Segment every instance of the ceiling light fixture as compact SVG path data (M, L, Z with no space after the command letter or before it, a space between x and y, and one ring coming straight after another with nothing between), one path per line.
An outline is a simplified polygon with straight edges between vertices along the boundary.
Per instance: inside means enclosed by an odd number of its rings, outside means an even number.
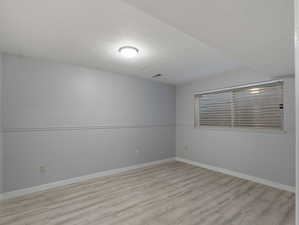
M139 52L139 51L136 47L130 46L124 46L118 49L120 50L118 50L124 57L128 58L132 58L137 56Z

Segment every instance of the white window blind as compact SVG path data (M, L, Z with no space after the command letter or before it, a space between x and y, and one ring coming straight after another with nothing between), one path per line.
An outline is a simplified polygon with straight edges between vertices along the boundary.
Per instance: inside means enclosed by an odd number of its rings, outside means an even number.
M267 128L276 129L283 129L283 81L278 81L276 82L272 82L228 89L216 91L197 94L195 96L195 127L204 126L237 127Z

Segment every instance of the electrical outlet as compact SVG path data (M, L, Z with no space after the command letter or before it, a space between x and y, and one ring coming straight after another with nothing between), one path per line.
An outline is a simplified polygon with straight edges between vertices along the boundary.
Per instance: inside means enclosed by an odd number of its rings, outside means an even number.
M40 173L45 173L46 171L46 167L42 166L41 165L39 169Z

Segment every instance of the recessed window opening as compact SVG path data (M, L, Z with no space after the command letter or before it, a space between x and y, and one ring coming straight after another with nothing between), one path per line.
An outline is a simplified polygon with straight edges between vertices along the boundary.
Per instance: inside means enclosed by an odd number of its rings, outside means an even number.
M216 127L227 127L250 128L279 129L283 129L284 108L283 101L283 81L272 81L270 82L265 82L258 84L235 87L195 94L195 102L194 106L195 116L194 126L197 127L205 126Z

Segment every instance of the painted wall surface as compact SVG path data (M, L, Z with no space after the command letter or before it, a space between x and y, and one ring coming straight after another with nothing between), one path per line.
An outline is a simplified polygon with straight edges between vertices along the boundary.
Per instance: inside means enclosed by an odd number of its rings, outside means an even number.
M2 85L3 71L2 54L0 54L0 193L2 193L4 189L3 180L4 167L3 164L3 146L2 129L2 103L1 105L2 99Z
M118 75L106 72L79 67L38 60L27 57L4 55L3 103L4 153L4 191L10 191L15 190L112 169L173 157L175 153L175 87L142 79ZM41 172L39 167L44 167Z
M295 79L296 99L296 129L298 132L299 128L299 0L295 0L295 51ZM296 193L299 193L299 136L297 133L296 136ZM296 225L299 225L299 194L296 194Z
M276 79L276 78L244 69L179 86L175 90L173 86L157 83L137 78L122 76L106 72L23 57L8 55L3 55L4 74L3 87L4 171L4 191L10 191L117 168L173 157L175 147L177 156L207 164L224 168L288 185L295 185L295 133L294 78L285 78L284 98L285 108L285 132L266 132L250 130L211 128L193 129L193 93L195 92ZM45 168L45 172L40 172L40 166ZM173 126L176 121L177 127Z
M240 70L220 75L207 79L200 80L187 84L178 86L176 90L176 155L183 158L218 167L227 169L279 183L287 185L295 186L295 99L294 78L289 77L284 79L284 93L285 115L284 122L285 128L285 132L272 132L231 128L193 128L193 120L194 116L193 105L193 96L195 92L218 89L257 82L279 79L276 77L272 77L245 69Z

